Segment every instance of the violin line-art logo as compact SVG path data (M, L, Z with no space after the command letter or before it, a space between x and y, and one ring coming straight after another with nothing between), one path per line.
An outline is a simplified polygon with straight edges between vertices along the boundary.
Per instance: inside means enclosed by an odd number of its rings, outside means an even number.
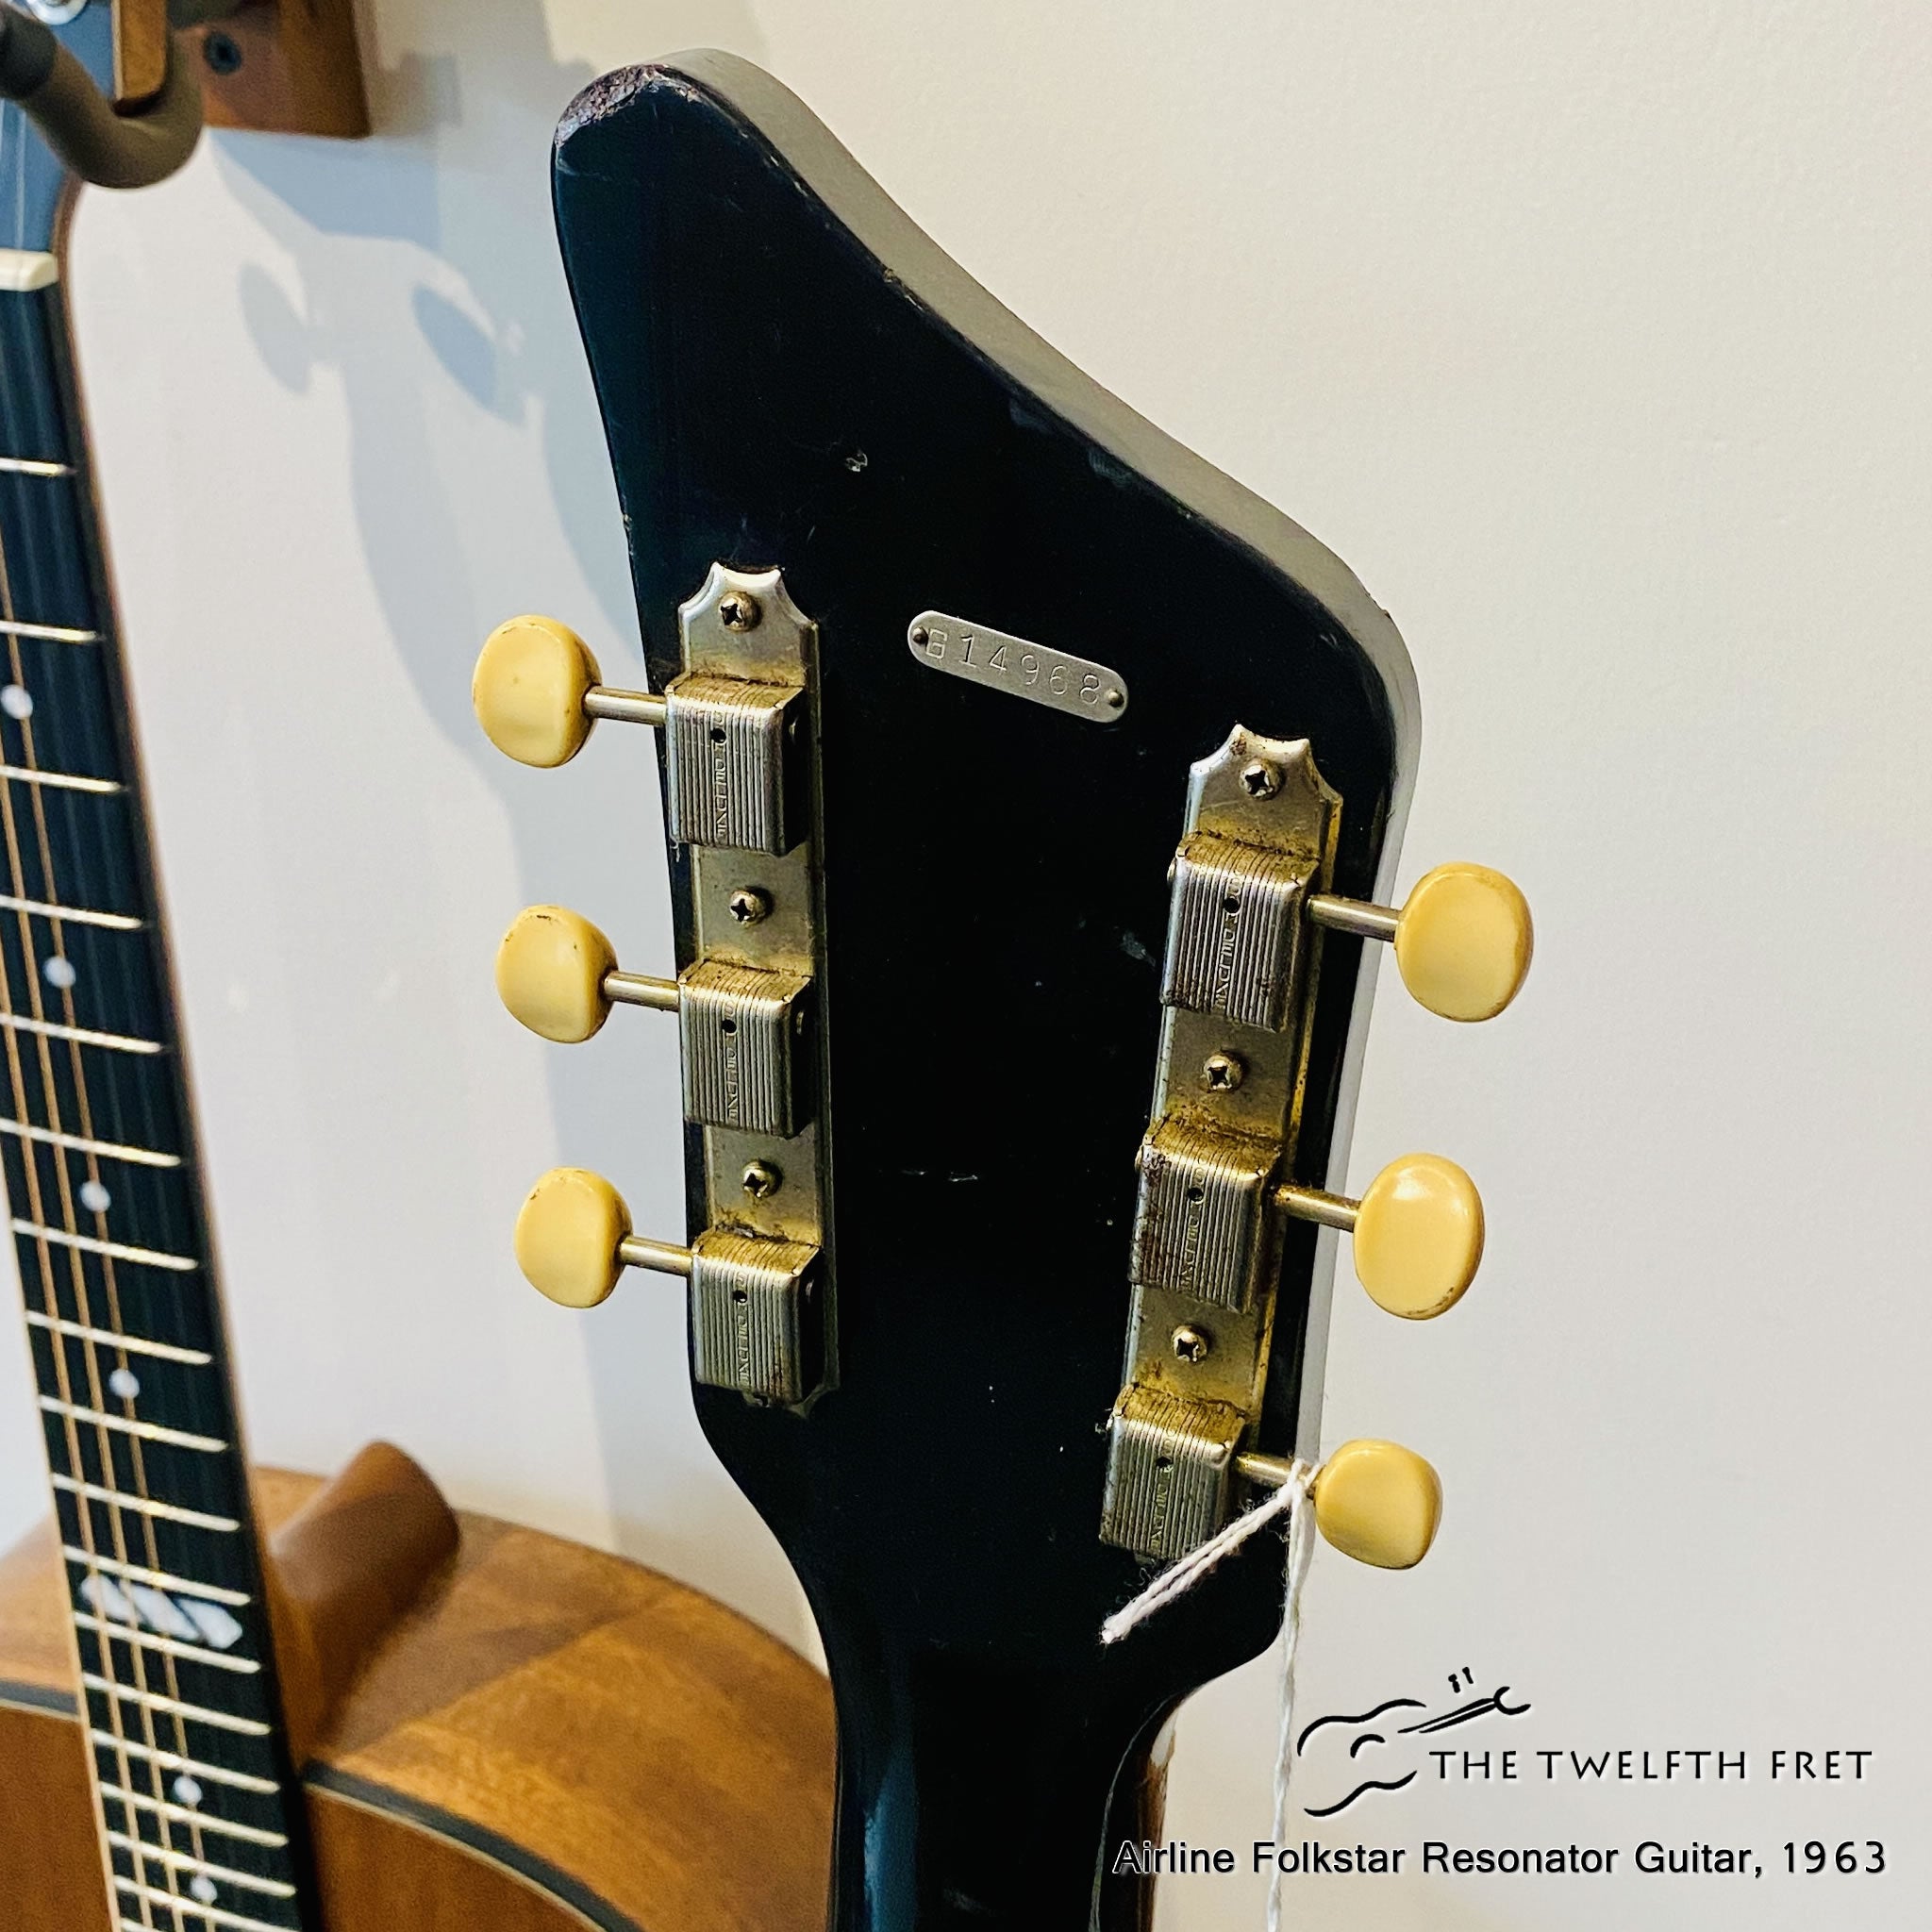
M1338 1713L1315 1719L1300 1731L1294 1743L1298 1781L1316 1800L1304 1806L1306 1816L1318 1820L1338 1816L1370 1792L1402 1790L1419 1776L1426 1748L1411 1742L1492 1717L1520 1718L1531 1710L1529 1702L1512 1702L1509 1685L1435 1712L1423 1700L1409 1696L1391 1697L1358 1714ZM1451 1694L1459 1697L1475 1688L1474 1674L1467 1668L1449 1674Z

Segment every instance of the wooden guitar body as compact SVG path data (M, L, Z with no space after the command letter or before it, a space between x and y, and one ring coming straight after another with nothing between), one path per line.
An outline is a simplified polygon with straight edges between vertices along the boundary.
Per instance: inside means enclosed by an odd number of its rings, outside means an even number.
M463 1516L459 1554L375 1651L322 1735L303 1775L319 1891L328 1932L775 1932L823 1924L830 1832L833 1731L829 1692L816 1671L774 1641L706 1597L621 1559L481 1516ZM75 1701L66 1597L51 1534L44 1530L0 1561L0 1932L107 1932L110 1926ZM265 1527L283 1520L318 1487L312 1477L261 1472L256 1503Z

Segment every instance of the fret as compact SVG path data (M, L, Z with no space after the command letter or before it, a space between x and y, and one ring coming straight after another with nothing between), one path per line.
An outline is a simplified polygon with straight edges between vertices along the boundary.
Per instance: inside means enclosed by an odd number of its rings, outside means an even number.
M98 1491L103 1508L92 1530L85 1529L65 1539L78 1545L121 1550L116 1532L126 1534L131 1525L110 1513L115 1507L219 1536L235 1534L198 1520L209 1516L218 1524L237 1523L245 1515L247 1499L233 1455L186 1447L41 1411L50 1469L64 1477ZM201 1404L158 1400L154 1413L175 1415L188 1430L202 1424L205 1411ZM139 1559L179 1571L187 1553L171 1545L168 1553L143 1545ZM246 1588L251 1580L244 1574L230 1575L227 1562L217 1560L211 1572ZM185 1561L191 1575L210 1568L197 1556Z
M0 763L0 778L33 785L107 795L125 793L125 787L117 781L35 768Z
M128 1057L82 1042L44 1042L0 1028L0 1103L33 1125L112 1142L178 1152L192 1160L192 1137L178 1109L179 1062L175 1054ZM183 1253L201 1250L203 1224L192 1189L175 1184L168 1191L180 1207L178 1235L166 1241L145 1241L140 1244ZM42 1207L37 1212L30 1196L14 1196L13 1211L44 1224L64 1224L68 1217ZM10 951L0 937L0 963ZM0 918L0 936L9 923Z
M49 1479L57 1491L106 1504L118 1509L129 1509L143 1515L221 1534L231 1534L242 1527L239 1520L174 1505L150 1497L134 1496L55 1472Z
M258 1674L260 1663L248 1657L234 1656L137 1628L130 1624L106 1620L89 1613L75 1612L72 1618L75 1625L102 1639L123 1641L134 1646L242 1675Z
M42 1037L98 1046L110 1050L144 1056L160 1054L166 1050L159 1042L57 1023L34 1019L0 1010L0 1026L31 1033Z
M40 916L53 921L93 925L119 931L140 931L146 924L143 920L127 914L45 903L0 894L0 910Z
M109 1829L106 1835L108 1843L138 1860L158 1863L172 1870L204 1874L212 1882L252 1890L275 1898L293 1898L296 1890L286 1882L243 1873L168 1847L157 1845Z
M151 1764L165 1772L184 1772L196 1778L258 1795L279 1796L281 1788L275 1781L201 1761L191 1757L148 1746L111 1732L90 1727L90 1740L98 1747Z
M108 1557L180 1579L195 1579L189 1588L207 1598L206 1578L249 1601L248 1607L233 1607L247 1634L234 1646L260 1658L271 1656L272 1641L255 1563L254 1538L134 1512L120 1512L102 1503L85 1502L58 1489L56 1504L62 1543L71 1549L93 1549ZM240 1514L239 1502L195 1495L186 1500L211 1512ZM84 1588L73 1591L73 1608L94 1607Z
M178 1591L235 1608L246 1607L253 1600L246 1592L187 1578L64 1544L61 1553L72 1563L125 1580L149 1585L166 1591Z
M249 1738L263 1738L273 1735L271 1725L117 1682L84 1671L80 1680L86 1688L142 1707Z
M52 1396L39 1396L39 1406L44 1413L66 1417L92 1427L109 1429L147 1441L210 1454L225 1453L230 1445L219 1439L75 1405Z
M156 1168L175 1169L181 1166L180 1156L152 1149L102 1141L37 1126L0 1116L0 1132L62 1149Z
M0 619L0 636L12 636L42 641L81 644L98 642L100 639L98 632L67 626L33 623L10 619ZM9 474L5 466L0 466L0 475ZM23 474L16 469L10 474Z
M116 928L94 924L60 923L35 913L0 921L0 1006L24 1018L72 1025L92 1032L155 1041L163 1052L172 1039L169 1016L154 987L154 941L139 921L144 910L125 880L114 882L104 870L99 876L74 876L58 861L51 878L29 863L6 886L23 898L108 910L137 920L137 924ZM120 815L120 807L91 805L88 809ZM0 1084L0 1102L8 1090Z
M42 459L5 456L0 458L0 474L12 474L45 478L72 477L75 473L72 465Z
M29 1325L97 1346L142 1355L193 1367L207 1367L213 1359L207 1351L185 1348L113 1330L99 1328L53 1317L30 1308L25 1316Z
M150 1844L180 1844L184 1812L199 1831L222 1831L227 1841L208 1846L216 1857L254 1873L294 1880L298 1877L286 1852L291 1836L276 1798L201 1782L186 1801L177 1797L183 1776L158 1772L130 1759L125 1766L108 1761L108 1754L97 1747L92 1755L104 1785L114 1793L137 1785L132 1806L122 1800L119 1810L108 1807L110 1790L104 1789L100 1823Z
M233 1928L235 1932L288 1932L286 1927L183 1896L176 1892L147 1886L117 1874L112 1883L123 1895L164 1905L174 1915L201 1920L209 1925ZM147 1928L123 1918L120 1922L124 1926L134 1924L134 1932L147 1932Z
M283 1849L290 1842L285 1835L221 1818L206 1809L191 1809L128 1790L122 1787L104 1781L101 1786L102 1798L155 1815L170 1824L220 1834L270 1850Z
M10 1223L14 1233L39 1241L44 1241L87 1253L176 1272L188 1273L196 1271L200 1264L192 1258L81 1235L74 1231L54 1228L16 1218Z
M37 1264L26 1285L27 1303L47 1321L30 1324L29 1342L39 1342L34 1360L43 1370L57 1369L58 1357L51 1352L59 1334L53 1322L149 1339L169 1348L211 1357L207 1364L181 1363L158 1353L149 1357L158 1368L192 1376L201 1369L210 1407L194 1424L208 1424L210 1433L222 1433L233 1424L220 1413L226 1406L222 1383L220 1353L223 1338L203 1326L209 1311L183 1274L129 1267L75 1252L63 1254L51 1247L28 1252L35 1264L44 1260L49 1280ZM63 1338L59 1344L69 1362L87 1367L90 1343L77 1338ZM118 1290L118 1308L107 1298L106 1282L111 1271ZM46 1392L62 1393L55 1380L42 1378Z

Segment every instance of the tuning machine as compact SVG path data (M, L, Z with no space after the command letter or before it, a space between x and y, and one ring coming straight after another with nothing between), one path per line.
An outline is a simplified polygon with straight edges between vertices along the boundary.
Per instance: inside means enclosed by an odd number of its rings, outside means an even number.
M791 1139L808 1117L814 1058L809 1030L811 981L804 975L713 958L697 961L674 980L621 972L609 941L592 923L561 907L537 905L518 915L499 946L494 977L503 1005L522 1024L554 1042L580 1042L599 1031L616 1003L677 1013L679 1020L685 1115L698 1124Z
M561 1167L542 1175L526 1198L517 1219L513 1244L519 1266L538 1291L562 1306L587 1309L608 1299L627 1267L683 1277L691 1285L692 1376L701 1383L732 1388L757 1400L782 1406L799 1406L823 1381L823 1324L818 1308L820 1250L814 1246L718 1227L705 1229L689 1247L634 1235L628 1207L609 1181L586 1170Z
M1317 892L1306 904L1308 919L1328 929L1391 943L1400 974L1410 995L1427 1010L1457 1022L1474 1023L1495 1018L1513 1001L1529 971L1533 953L1533 926L1529 908L1521 891L1503 874L1479 865L1457 861L1438 867L1420 879L1400 910Z
M1248 1420L1230 1405L1194 1403L1164 1391L1133 1384L1124 1392L1113 1413L1104 1522L1106 1539L1151 1557L1178 1558L1211 1538L1233 1511L1237 1482L1273 1490L1291 1480L1292 1466L1284 1459L1244 1449ZM1318 1529L1341 1552L1375 1568L1413 1568L1428 1553L1440 1524L1443 1495L1437 1473L1422 1456L1392 1442L1364 1438L1342 1444L1323 1463L1311 1484Z
M1303 1220L1351 1233L1357 1276L1381 1308L1413 1321L1444 1313L1471 1285L1484 1249L1484 1208L1471 1177L1442 1157L1412 1154L1388 1165L1357 1200L1294 1179L1324 931L1391 941L1406 986L1428 1009L1463 1022L1494 1017L1520 990L1533 949L1528 907L1507 877L1482 867L1450 864L1426 875L1400 910L1339 897L1330 891L1342 802L1323 777L1307 741L1273 741L1238 727L1217 752L1191 769L1184 832L1170 873L1170 910L1160 990L1163 1022L1149 1127L1141 1146L1130 1268L1133 1299L1123 1391L1112 1420L1103 1537L1149 1556L1183 1556L1221 1525L1235 1474L1262 1471L1253 1440L1272 1347L1284 1220ZM1338 1457L1330 1496L1366 1494L1364 1471L1386 1471L1394 1519L1433 1528L1441 1491L1420 1459L1382 1443L1372 1457ZM1418 1561L1428 1537L1407 1534L1388 1544Z
M674 871L674 889L686 892L690 954L673 978L622 971L608 939L589 920L560 906L532 906L515 919L497 950L495 984L510 1014L546 1040L582 1042L597 1034L617 1004L677 1014L684 1110L704 1146L706 1217L688 1249L635 1238L616 1191L580 1169L558 1170L538 1186L519 1220L518 1257L531 1281L554 1300L583 1307L604 1299L625 1264L669 1271L691 1280L694 1376L761 1401L802 1406L831 1378L824 1073L818 749L812 720L817 630L791 600L778 571L742 572L719 563L678 613L682 669L660 694L605 686L595 658L574 631L547 617L516 617L491 634L476 666L472 693L478 721L497 748L524 764L553 768L576 756L599 720L648 724L660 729L669 837L689 861Z
M686 668L662 695L605 686L594 656L575 631L544 616L522 616L499 625L483 646L473 679L473 705L480 724L497 748L519 762L548 769L575 758L599 720L652 725L664 735L669 835L676 843L785 856L807 839L812 813L809 749L804 745L810 625L786 596L778 572L744 574L715 566L704 590L681 609Z

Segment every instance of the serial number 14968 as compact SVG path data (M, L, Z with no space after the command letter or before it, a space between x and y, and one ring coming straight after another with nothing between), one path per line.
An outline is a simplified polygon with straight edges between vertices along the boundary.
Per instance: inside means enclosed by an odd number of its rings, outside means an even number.
M983 626L974 625L941 612L924 611L908 626L908 645L916 661L935 670L1101 723L1115 723L1127 708L1125 679L1108 666L1042 647L1023 639Z

